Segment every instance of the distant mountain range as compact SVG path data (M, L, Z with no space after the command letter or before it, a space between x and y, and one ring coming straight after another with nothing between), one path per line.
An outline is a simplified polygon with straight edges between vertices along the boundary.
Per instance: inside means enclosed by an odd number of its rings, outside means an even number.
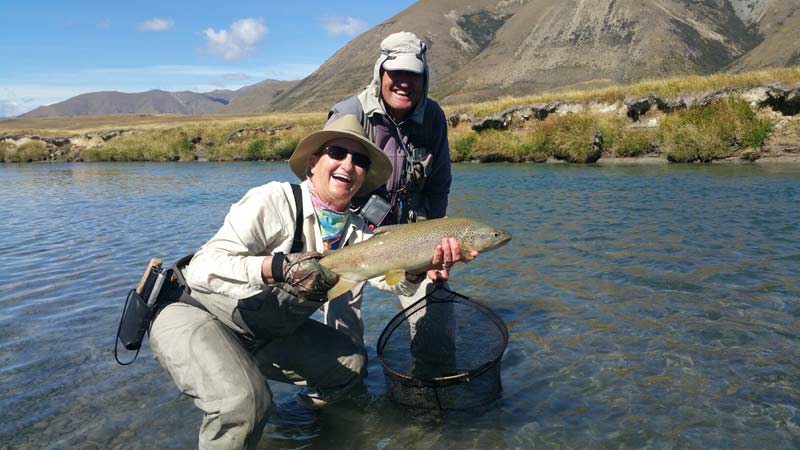
M380 41L393 31L412 31L428 43L431 69L431 96L443 103L472 102L506 96L519 96L551 90L577 89L672 76L800 65L800 0L470 0L421 0L388 20L353 39L305 79L297 81L266 81L234 91L217 91L206 93L150 91L136 94L108 92L85 94L26 113L26 117L127 113L215 113L325 110L332 104L362 89L370 80Z
M205 93L197 93L188 91L178 92L170 92L159 90L152 90L140 93L104 92L89 93L76 96L55 104L39 107L19 117L48 117L116 114L197 114L256 113L268 110L274 98L296 85L299 81L266 80L259 83L234 90L217 90Z

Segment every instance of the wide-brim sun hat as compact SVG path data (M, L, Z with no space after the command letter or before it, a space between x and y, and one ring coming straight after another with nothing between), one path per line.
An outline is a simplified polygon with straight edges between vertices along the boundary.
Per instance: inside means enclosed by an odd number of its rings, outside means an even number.
M426 58L425 54L427 49L425 43L412 33L408 32L398 32L390 35L382 41L380 47L382 55L385 59L381 67L388 71L406 71L421 74L425 73L426 69Z
M355 115L345 115L329 124L322 130L311 133L300 141L289 159L289 165L294 174L301 180L306 180L308 172L310 157L320 151L326 143L336 139L350 139L359 143L366 152L370 160L370 166L367 171L365 179L357 195L366 194L384 184L392 173L392 165L388 158L366 135L362 126Z

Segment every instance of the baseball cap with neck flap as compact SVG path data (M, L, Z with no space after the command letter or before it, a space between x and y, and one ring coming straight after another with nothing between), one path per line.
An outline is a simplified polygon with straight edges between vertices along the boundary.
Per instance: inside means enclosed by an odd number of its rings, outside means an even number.
M380 46L381 52L385 59L382 66L385 70L392 71L406 71L421 74L425 73L427 69L426 55L427 45L412 33L403 31L391 34L382 41Z

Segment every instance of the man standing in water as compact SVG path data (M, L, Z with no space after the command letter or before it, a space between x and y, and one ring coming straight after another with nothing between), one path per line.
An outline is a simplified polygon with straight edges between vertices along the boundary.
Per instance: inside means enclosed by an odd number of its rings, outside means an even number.
M334 105L329 113L329 123L344 115L353 114L358 117L367 135L387 156L393 165L393 173L384 185L372 192L390 204L390 212L377 226L445 217L451 180L451 168L446 117L440 106L428 97L429 77L425 43L412 33L398 32L387 37L380 43L380 54L375 64L371 83L360 93ZM326 324L351 336L357 342L363 346L363 328L360 299L354 300L344 296L327 304L323 312ZM434 331L442 336L433 336L439 349L451 349L453 330L452 309L436 307L438 317L432 317L432 312L411 323L413 335L430 337ZM431 277L445 282L448 278L448 267L432 272L414 296L400 296L401 305L406 308L433 290ZM412 344L412 350L419 355L429 350Z

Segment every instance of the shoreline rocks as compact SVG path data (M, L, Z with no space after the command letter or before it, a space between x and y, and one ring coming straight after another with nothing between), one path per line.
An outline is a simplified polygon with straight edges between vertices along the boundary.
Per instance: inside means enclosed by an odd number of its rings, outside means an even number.
M562 115L581 112L598 113L611 113L618 112L625 115L634 122L638 122L641 117L653 109L666 113L689 108L706 106L732 95L740 95L755 109L771 109L786 116L793 116L800 113L800 86L789 88L781 86L763 86L752 88L724 88L706 92L702 94L664 98L654 95L627 98L622 101L622 106L618 103L607 103L592 101L584 104L561 102L514 107L493 115L482 117L474 117L468 114L454 114L448 117L448 122L452 128L469 121L472 131L481 132L487 130L505 130L515 123L525 122L531 119L543 120L552 114Z

